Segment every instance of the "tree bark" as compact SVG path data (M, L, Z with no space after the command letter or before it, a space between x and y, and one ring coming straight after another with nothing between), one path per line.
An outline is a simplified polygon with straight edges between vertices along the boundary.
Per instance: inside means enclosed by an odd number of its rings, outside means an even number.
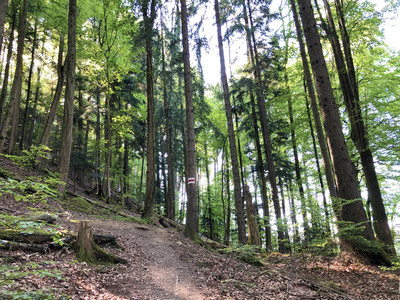
M146 188L144 210L142 217L149 220L153 220L154 210L155 179L155 112L153 78L153 63L152 40L153 25L156 14L156 0L151 0L150 9L150 17L148 14L148 0L144 0L142 4L142 11L144 20L146 59L146 69L147 117L147 136L146 159Z
M72 141L73 123L74 101L75 80L76 58L76 21L77 9L76 0L69 0L68 29L68 58L66 80L67 78L65 93L64 115L63 119L62 138L60 153L59 169L61 184L59 184L58 191L62 200L64 199L65 195L67 181L70 162L70 158Z
M194 118L194 113L192 89L192 85L190 65L188 22L186 0L181 0L182 41L183 45L184 78L185 86L186 112L186 132L185 171L186 181L187 203L186 223L184 231L185 235L193 238L197 238L199 217L198 216L197 190L196 185L196 164Z
M239 243L244 244L247 242L246 233L244 213L244 205L241 190L240 176L239 171L236 145L235 136L233 125L232 115L229 91L229 88L227 80L225 64L222 36L221 24L218 0L215 0L215 11L217 28L218 42L219 54L220 58L221 76L221 82L223 90L225 105L225 109L227 120L228 134L230 149L232 164L232 169L234 185L234 189L236 212L237 216L238 232Z
M17 49L16 68L15 72L14 79L11 91L10 96L9 108L0 133L0 151L5 151L5 142L7 134L8 128L11 121L11 130L9 143L8 150L8 154L13 154L16 143L17 137L17 132L19 121L19 113L21 98L22 81L23 73L23 54L25 42L26 29L28 5L28 0L24 0L21 6L20 11L18 31L18 44Z

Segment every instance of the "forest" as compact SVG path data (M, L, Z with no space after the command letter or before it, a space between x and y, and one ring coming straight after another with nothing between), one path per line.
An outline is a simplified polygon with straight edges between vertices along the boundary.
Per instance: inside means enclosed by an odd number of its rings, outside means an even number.
M371 264L391 266L399 248L400 154L399 144L400 136L400 54L385 44L382 27L388 15L398 13L399 1L387 1L379 11L371 1L335 0L297 0L283 1L272 9L271 0L160 1L152 0L0 0L0 151L6 156L25 157L34 169L52 169L58 181L56 198L63 203L68 196L67 189L72 190L79 186L105 203L117 203L125 208L141 210L142 218L150 221L163 217L184 225L184 235L196 241L203 236L226 245L252 245L282 253L317 253L332 255L347 251ZM12 190L12 183L2 182L2 191Z

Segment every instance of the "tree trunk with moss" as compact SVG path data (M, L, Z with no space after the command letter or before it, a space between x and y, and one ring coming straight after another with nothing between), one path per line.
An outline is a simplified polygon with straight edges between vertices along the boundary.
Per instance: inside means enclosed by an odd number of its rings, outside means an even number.
M84 261L90 264L100 263L124 263L126 260L119 258L112 254L105 251L98 247L94 241L92 233L92 226L91 221L86 220L79 222L78 232L76 241L73 245L72 248L76 251L78 260L80 261Z

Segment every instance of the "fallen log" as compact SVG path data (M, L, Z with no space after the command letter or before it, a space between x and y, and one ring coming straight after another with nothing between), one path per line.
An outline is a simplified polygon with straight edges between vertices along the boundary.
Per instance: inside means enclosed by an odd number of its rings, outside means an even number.
M159 223L165 228L175 228L182 231L183 225L175 221L165 217L161 217L159 220Z
M227 248L227 246L226 245L210 239L203 236L199 236L202 242L206 244L214 250L223 249Z
M114 236L107 235L93 234L93 238L95 243L99 245L102 244L112 244L116 245L117 244L116 239L116 237Z
M45 253L48 251L48 246L43 246L32 244L15 242L11 241L4 240L0 240L0 247L6 250L13 251L19 250L26 251L36 252Z
M57 219L53 216L48 214L42 214L44 215L34 216L31 219L32 221L48 223L49 224L54 224Z
M53 235L45 233L23 233L10 229L0 229L0 239L12 241L17 242L27 243L34 244L39 244L51 241Z
M0 229L0 239L15 242L19 242L31 244L40 244L47 243L51 242L52 248L57 248L56 242L52 242L54 235L45 233L23 233L12 230ZM99 245L104 244L108 244L117 245L116 238L115 236L97 234L93 234L93 238L95 243ZM60 239L60 244L61 244L60 248L65 245L69 245L77 237L74 235L68 235Z

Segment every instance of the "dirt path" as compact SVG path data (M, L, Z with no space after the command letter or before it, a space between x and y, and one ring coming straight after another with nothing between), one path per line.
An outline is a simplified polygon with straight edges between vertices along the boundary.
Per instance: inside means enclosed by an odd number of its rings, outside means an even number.
M173 230L153 226L108 220L92 219L93 232L100 232L117 236L118 242L126 250L116 254L128 260L128 265L119 265L104 277L103 287L112 294L118 296L122 299L147 299L152 300L161 299L165 300L182 299L198 300L206 298L210 293L201 275L194 268L195 264L193 260L194 254L198 255L207 250L197 247L190 240L183 238L181 234Z

